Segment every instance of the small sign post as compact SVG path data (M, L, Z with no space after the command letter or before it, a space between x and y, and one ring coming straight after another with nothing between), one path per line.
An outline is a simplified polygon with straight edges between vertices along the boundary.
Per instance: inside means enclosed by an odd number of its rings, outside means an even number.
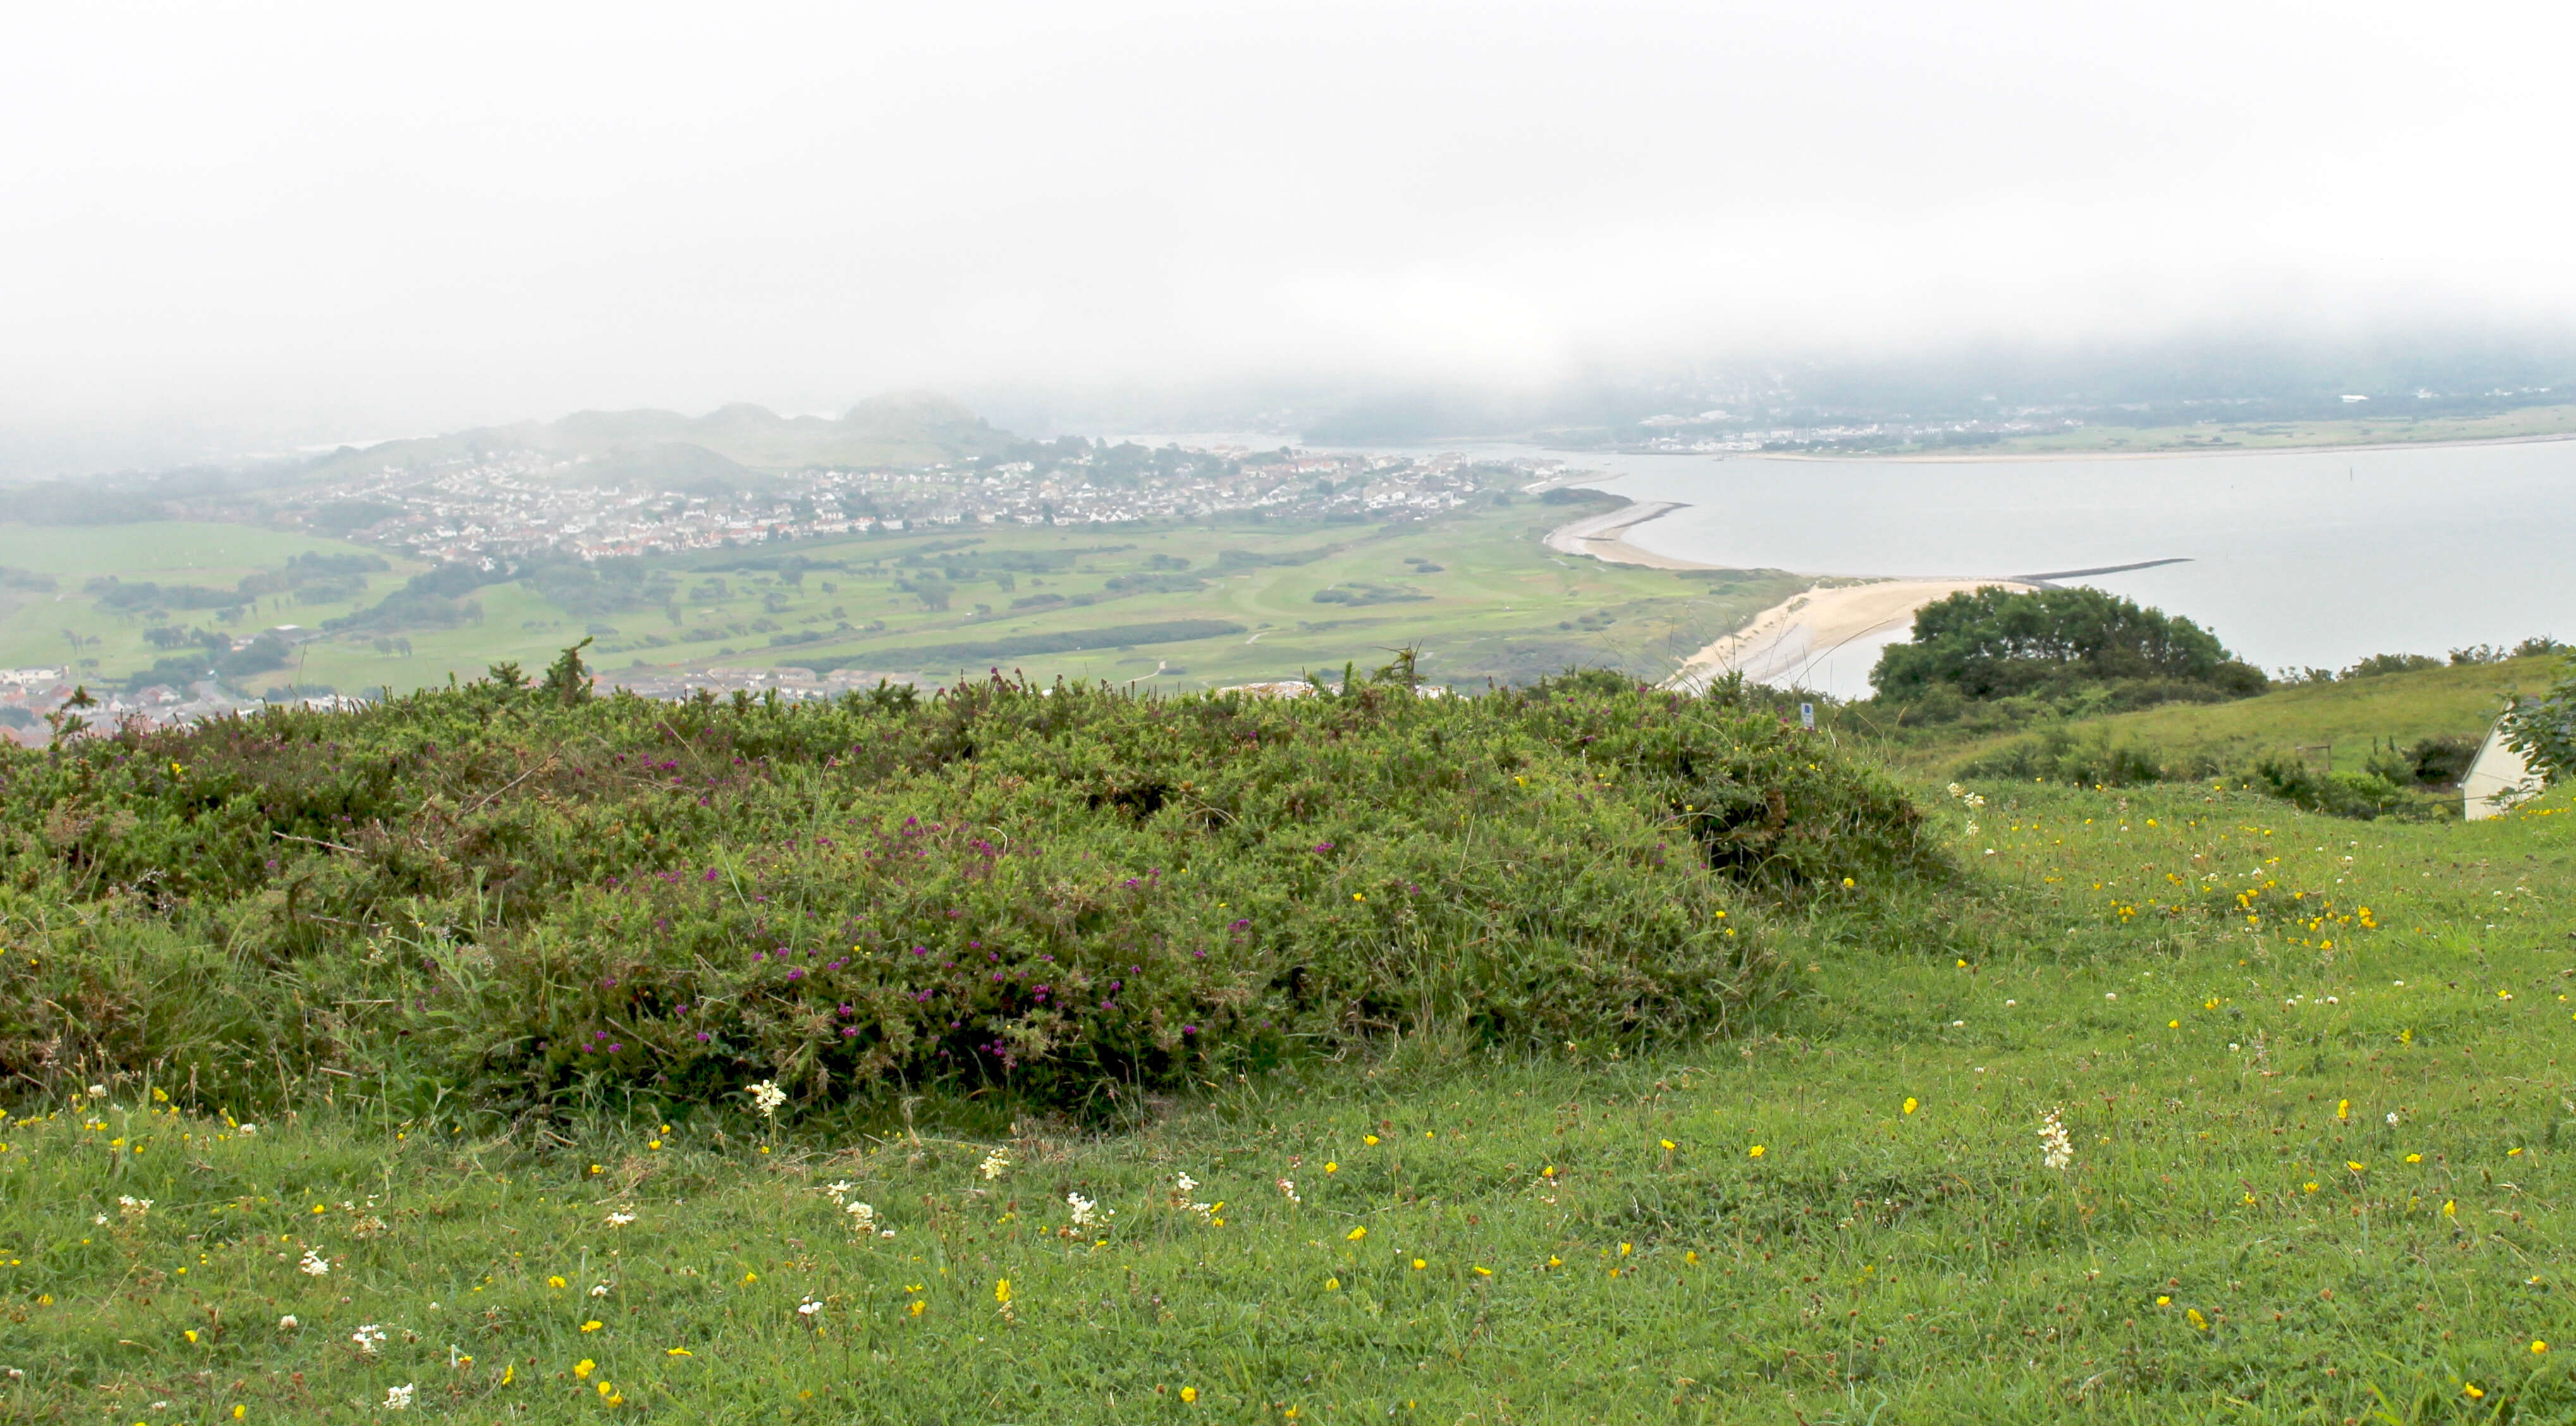
M1801 702L1800 707L1801 724L1803 729L1811 731L1815 728L1815 709L1812 702Z

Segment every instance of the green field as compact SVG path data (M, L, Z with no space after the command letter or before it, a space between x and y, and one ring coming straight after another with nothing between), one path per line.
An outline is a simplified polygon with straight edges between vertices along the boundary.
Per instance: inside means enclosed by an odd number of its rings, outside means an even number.
M1994 788L1973 838L1957 803L1924 790L1969 873L1953 891L1859 887L1790 927L1806 983L1747 1035L1606 1058L1492 1056L1451 1025L1422 1024L1375 1056L1204 1086L1136 1132L1106 1137L939 1100L773 1129L731 1104L593 1109L550 1125L383 1108L368 1077L328 1081L250 1136L222 1117L160 1109L144 1076L117 1080L105 1100L23 1100L0 1161L1 1355L29 1374L0 1399L21 1418L119 1422L372 1421L392 1387L440 1419L926 1420L2121 1421L2565 1420L2574 1412L2567 1205L2570 898L2576 891L2566 795L2496 823L2370 827L2301 816L2249 796ZM893 1237L859 1237L826 1188L875 1206ZM2061 1114L2073 1162L2043 1165L2042 1116ZM1069 1193L1116 1215L1076 1230ZM2277 916L2293 887L2322 926Z
M0 566L53 577L58 587L49 593L0 586L0 667L74 665L77 675L97 682L144 668L165 654L144 641L143 630L155 620L102 608L82 588L89 579L111 575L126 581L231 589L245 576L275 570L297 555L370 553L347 543L240 524L154 523L63 527L0 523ZM354 599L307 604L286 593L252 600L239 623L217 627L210 610L177 611L177 621L241 635L286 622L312 627L372 602L422 565L394 559L394 573L370 575L368 592Z
M1592 507L1523 501L1425 521L1372 524L1290 521L1071 528L975 526L699 553L646 562L672 579L673 598L574 613L521 581L476 589L480 622L404 631L411 653L381 651L364 631L302 645L300 665L251 680L256 685L405 690L472 676L505 657L534 668L594 629L591 664L607 673L663 666L836 666L944 681L997 663L1043 679L1065 676L1177 689L1294 676L1418 644L1426 677L1464 687L1596 664L1653 676L1809 582L1777 571L1676 573L1610 566L1545 551L1541 536ZM60 575L57 594L0 594L0 665L59 663L71 655L66 628L84 636L89 677L113 679L149 666L159 654L141 636L149 620L102 611L79 587L93 575L222 586L304 550L357 548L237 525L166 524L68 529L0 525L0 564ZM936 657L918 651L1059 637L1095 645L1091 631L1189 620L1224 621L1240 631L1179 641L1142 641L1058 652ZM374 578L364 600L320 607L264 602L240 633L280 621L316 626L396 589L417 565ZM949 587L944 611L902 586L927 569ZM743 564L792 555L811 562L798 583ZM1355 602L1317 602L1323 591L1347 591Z
M2320 766L2330 754L2333 771L2360 772L2376 744L2406 746L2424 737L2484 738L2511 691L2535 695L2551 682L2558 660L2537 656L2486 664L2455 666L2394 675L2279 687L2253 698L2214 704L2180 703L2066 724L2089 738L2145 744L2176 763L2203 760L2235 769L2264 756L2287 758L2303 747ZM1932 737L1882 744L1881 755L1930 777L1945 778L2025 735L2017 730L1959 737Z

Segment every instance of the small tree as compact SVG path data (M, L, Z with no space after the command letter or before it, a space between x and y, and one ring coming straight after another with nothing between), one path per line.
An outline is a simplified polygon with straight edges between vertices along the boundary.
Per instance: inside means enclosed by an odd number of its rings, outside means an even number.
M546 671L540 686L546 696L562 706L571 707L588 700L593 696L590 673L580 655L582 650L592 644L595 636L587 636L576 644L564 649Z
M2525 702L2505 714L2506 744L2519 752L2545 785L2555 785L2576 775L2576 654L2563 661L2556 682L2538 699Z
M85 684L76 686L73 692L60 707L44 716L51 731L51 745L58 748L90 726L89 720L78 711L97 706L98 700L87 692Z

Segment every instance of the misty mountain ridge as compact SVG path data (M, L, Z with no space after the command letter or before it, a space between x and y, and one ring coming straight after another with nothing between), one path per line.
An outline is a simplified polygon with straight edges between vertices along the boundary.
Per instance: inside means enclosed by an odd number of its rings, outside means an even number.
M479 455L526 449L584 461L584 468L566 477L610 485L635 481L676 484L723 480L751 484L759 473L812 467L927 464L998 450L1016 440L949 398L932 393L908 392L868 398L837 417L784 416L752 403L730 403L698 418L660 409L576 412L550 422L522 422L336 451L313 465L311 475L324 478L434 466Z

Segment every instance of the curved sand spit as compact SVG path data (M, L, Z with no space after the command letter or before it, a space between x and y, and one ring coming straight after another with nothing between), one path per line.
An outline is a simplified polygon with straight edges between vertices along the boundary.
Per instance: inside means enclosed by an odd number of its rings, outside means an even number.
M1745 628L1712 642L1688 657L1666 685L1694 693L1725 673L1740 671L1749 682L1795 685L1813 662L1849 641L1908 625L1919 608L1959 591L1994 586L2023 591L2037 587L2027 581L1997 578L1880 579L1815 587L1757 615ZM1560 526L1544 538L1549 550L1611 562L1663 569L1719 568L1650 552L1627 541L1628 532L1680 506L1672 501L1632 505Z

